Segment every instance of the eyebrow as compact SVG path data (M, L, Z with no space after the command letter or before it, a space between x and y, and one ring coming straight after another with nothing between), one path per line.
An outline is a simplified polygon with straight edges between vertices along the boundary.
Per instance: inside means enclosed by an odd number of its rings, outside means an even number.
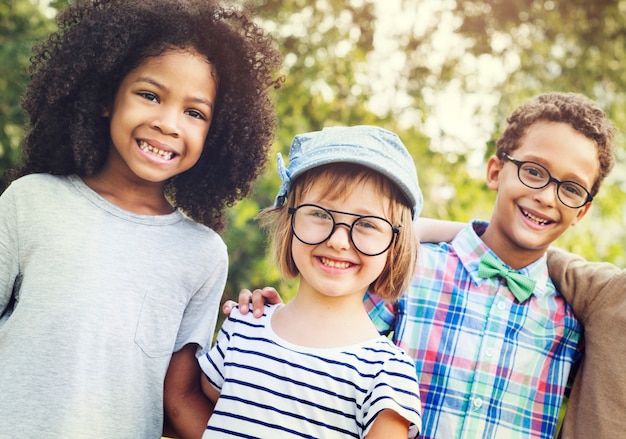
M164 91L168 91L168 88L163 85L157 81L150 77L142 76L137 78L134 82L137 83L144 82L152 85ZM197 97L192 96L190 99L191 101L199 104L203 104L207 106L212 109L214 108L214 103L211 101L203 98Z

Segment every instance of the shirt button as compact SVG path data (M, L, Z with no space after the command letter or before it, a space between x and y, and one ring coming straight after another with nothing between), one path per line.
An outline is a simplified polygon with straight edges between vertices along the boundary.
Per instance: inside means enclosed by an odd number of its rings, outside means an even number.
M500 310L504 310L506 306L506 305L503 301L499 301L501 302L498 302L497 306Z
M493 356L494 352L495 351L491 348L487 348L485 351L485 355L489 357Z
M473 406L476 408L480 408L483 404L483 400L480 398L474 398L473 402Z

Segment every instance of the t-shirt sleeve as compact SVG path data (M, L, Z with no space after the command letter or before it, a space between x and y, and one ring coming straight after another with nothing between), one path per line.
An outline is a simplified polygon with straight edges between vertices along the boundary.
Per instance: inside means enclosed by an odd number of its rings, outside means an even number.
M385 409L393 410L409 421L410 425L408 437L413 438L417 437L421 430L421 404L419 394L419 386L413 361L403 352L398 351L397 356L391 356L381 368L373 383L368 400L364 408L364 436L368 433L377 415Z
M177 351L187 344L194 343L199 345L200 349L207 350L211 345L220 307L221 298L225 287L228 269L228 258L225 243L215 234L211 246L211 258L208 262L208 275L204 283L191 298L185 309L176 341L174 350Z
M557 289L571 306L575 314L583 323L594 310L606 306L611 306L614 300L622 296L626 282L626 271L612 264L604 262L589 262L577 255L552 247L548 252L548 268L550 277Z
M239 314L237 307L234 307L229 316L224 322L217 336L215 345L208 351L202 351L198 359L201 370L207 377L210 383L217 389L221 391L224 381L224 363L231 336L235 328L236 319Z

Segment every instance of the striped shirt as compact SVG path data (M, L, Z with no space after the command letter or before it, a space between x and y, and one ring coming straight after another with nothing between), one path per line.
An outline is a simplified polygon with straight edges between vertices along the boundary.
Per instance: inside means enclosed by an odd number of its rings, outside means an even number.
M293 345L279 338L271 329L270 318L277 306L266 306L264 317L257 319L250 313L243 315L234 309L219 332L216 344L210 351L199 357L200 366L210 381L221 393L204 434L205 438L233 437L256 438L364 438L377 414L386 409L392 409L411 422L409 437L416 437L421 427L421 408L417 380L413 361L399 348L383 336L355 345L339 348L310 348Z
M418 272L411 286L394 309L373 296L365 297L365 305L380 332L394 330L394 340L415 359L423 407L423 438L459 439L492 438L553 438L570 368L579 355L577 347L582 331L569 306L557 292L548 276L545 256L520 271L537 281L533 296L520 304L505 285L497 279L480 279L477 274L480 255L489 250L473 229L485 230L485 222L469 224L451 243L428 244L421 246Z

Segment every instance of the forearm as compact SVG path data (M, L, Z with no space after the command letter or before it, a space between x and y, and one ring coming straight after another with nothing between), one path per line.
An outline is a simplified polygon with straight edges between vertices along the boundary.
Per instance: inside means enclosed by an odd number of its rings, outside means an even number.
M207 424L213 409L213 406L204 395L188 394L178 402L172 405L165 404L165 421L164 436L180 439L196 439L200 438L206 429Z
M454 221L442 220L421 217L416 220L414 224L416 234L419 238L420 242L449 242L462 230L466 223L463 223Z
M173 354L164 383L164 408L166 427L163 433L181 439L197 439L201 437L205 430L209 418L213 410L213 406L202 390L200 378L201 371L195 356L196 345L187 345L179 351Z

